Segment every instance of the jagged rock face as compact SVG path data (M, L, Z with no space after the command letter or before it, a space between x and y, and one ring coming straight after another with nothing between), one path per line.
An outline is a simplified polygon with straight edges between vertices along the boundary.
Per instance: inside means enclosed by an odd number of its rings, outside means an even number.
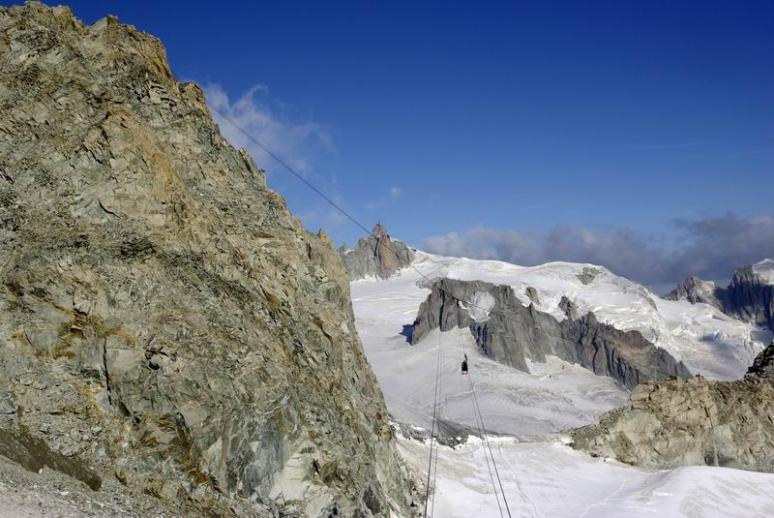
M689 377L690 373L682 363L677 361L666 351L656 347L636 331L625 332L598 321L592 312L579 319L569 318L559 322L552 316L537 310L533 305L526 307L519 302L510 286L499 286L479 281L462 281L450 279L442 279L435 282L427 299L420 307L412 332L412 344L417 344L433 329L439 327L444 332L456 327L469 328L482 352L489 357L528 373L527 359L544 362L546 355L552 355L583 366L598 374L612 377L630 388L645 380L661 380L672 376ZM567 299L566 304L568 313L572 315L575 310Z
M525 289L525 293L528 298L533 304L540 305L540 301L538 292L537 292L536 288L532 287L533 286L529 286Z
M293 513L303 516L388 516L391 510L408 515L408 483L397 457L381 392L364 356L353 322L347 274L326 236L306 233L245 152L235 150L223 139L208 112L200 88L174 80L159 40L109 19L85 27L66 9L35 4L0 10L0 360L0 428L20 443L42 441L53 453L47 459L69 458L77 472L159 497L191 515Z
M774 381L774 340L768 347L758 354L753 363L748 370L745 377L749 379L768 379Z
M657 468L671 468L679 466L704 464L770 472L774 471L774 376L774 343L756 358L755 363L743 380L731 382L710 381L698 376L685 381L680 379L640 385L635 389L626 405L603 416L599 423L570 431L574 447L599 456L612 457L626 463Z
M574 320L578 318L578 309L577 305L566 296L562 296L558 305L564 314L568 319Z
M706 282L695 276L689 276L686 280L676 286L670 293L665 296L666 299L675 301L686 300L692 303L706 303L721 308L721 305L715 294L716 286L711 282Z
M374 228L371 235L366 238L360 239L354 250L348 250L345 245L338 250L341 255L351 280L361 279L365 277L374 276L384 279L391 276L400 269L410 265L414 258L414 252L402 242L392 240L382 224L377 224Z
M774 332L774 286L755 272L753 267L746 267L737 269L730 284L725 288L717 287L712 283L703 281L693 275L664 297L670 300L687 300L693 303L709 303L729 315L744 321L767 327Z
M723 311L742 320L764 326L774 331L774 285L767 283L753 271L753 267L739 268L735 273L729 286L725 289L719 291L718 297L721 301Z

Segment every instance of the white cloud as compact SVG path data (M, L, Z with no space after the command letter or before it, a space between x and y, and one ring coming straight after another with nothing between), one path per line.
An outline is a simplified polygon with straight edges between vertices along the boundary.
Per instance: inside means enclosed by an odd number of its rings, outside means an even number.
M278 102L271 99L268 88L262 85L256 85L235 100L231 99L220 84L214 83L204 87L208 104L212 109L212 114L224 137L234 146L247 149L251 154L259 166L269 169L277 165L269 155L232 124L232 121L299 172L307 174L311 171L315 156L322 152L329 152L333 150L333 143L330 134L318 123L311 121L295 121L283 115Z
M339 205L345 205L336 188L337 178L334 173L320 174L319 167L315 171L315 166L325 156L336 152L331 134L320 124L288 115L288 106L272 98L267 87L262 85L255 85L237 99L231 99L220 84L212 83L203 87L211 113L222 134L233 146L246 149L253 157L258 166L267 170L269 176L283 168L267 152L249 138L245 132L311 182ZM304 207L297 214L307 228L314 230L318 228L330 228L343 225L348 219L306 187L292 179L287 184L276 177L284 174L285 170L275 176L274 184L287 185L288 189L280 189L286 196L292 191L291 198Z
M616 273L653 286L677 282L690 275L697 275L709 280L727 279L737 267L749 265L768 257L774 257L774 215L761 215L745 218L729 213L723 216L689 220L677 220L672 223L681 238L677 246L668 246L629 229L615 229L604 233L576 226L557 226L544 234L476 227L463 232L430 237L425 240L425 246L429 251L441 254L486 259L499 259L523 265L534 265L552 261L588 262L604 266Z
M365 208L369 210L373 210L384 207L391 203L397 202L402 195L403 191L400 187L392 186L388 191L386 195L381 198L377 200L365 203Z

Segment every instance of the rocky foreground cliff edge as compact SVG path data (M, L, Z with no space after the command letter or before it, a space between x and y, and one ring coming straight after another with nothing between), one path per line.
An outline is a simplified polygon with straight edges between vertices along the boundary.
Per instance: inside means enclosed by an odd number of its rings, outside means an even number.
M150 495L179 514L192 515L390 516L411 514L411 483L398 457L380 388L364 356L353 322L347 274L326 236L309 234L289 212L283 199L266 187L264 175L245 152L230 147L212 121L200 87L175 80L160 41L110 17L86 27L66 8L30 3L22 7L0 8L0 378L0 452L21 463L59 471L98 491Z
M774 342L759 354L743 379L731 382L716 382L698 376L683 380L679 379L639 385L632 393L629 402L623 407L605 414L598 423L570 431L574 447L598 456L610 457L626 463L653 468L671 468L688 465L722 466L774 473L774 359Z

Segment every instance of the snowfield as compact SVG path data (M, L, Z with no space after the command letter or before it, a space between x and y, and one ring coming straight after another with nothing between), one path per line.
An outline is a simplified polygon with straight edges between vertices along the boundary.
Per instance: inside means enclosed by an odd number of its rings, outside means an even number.
M395 421L428 429L431 423L437 353L442 363L440 419L461 429L475 430L471 388L475 388L512 516L535 517L726 517L774 517L774 475L703 466L653 472L628 466L606 459L594 459L563 444L562 430L591 423L602 413L624 403L629 393L613 380L550 356L545 364L530 362L528 374L480 356L469 330L435 331L414 347L407 342L407 332L428 292L424 277L409 267L388 280L366 279L351 283L357 327L367 355L382 388L389 411ZM528 286L536 288L540 301L537 307L559 319L566 318L557 305L564 294L577 304L581 314L593 310L599 319L622 329L636 329L686 363L689 369L715 379L738 379L771 337L770 333L724 315L710 305L665 301L642 286L592 264L552 263L534 267L522 267L502 262L443 257L418 252L413 266L430 278L447 277L511 285L523 304L530 304L525 291ZM474 436L455 448L440 446L433 517L500 517L499 505L507 517L503 501L492 491L482 440ZM406 461L423 481L426 475L429 444L399 435L399 448ZM476 318L485 319L492 307L484 297L474 303L483 310ZM469 357L470 376L459 373L464 353Z
M529 518L629 518L714 517L769 518L774 516L774 475L723 468L698 466L659 471L646 471L604 459L596 459L574 450L558 441L519 442L511 438L489 439L506 493L511 516ZM482 444L478 438L471 438L467 443L456 448L440 447L436 482L435 517L443 518L464 517L499 517L498 502L490 484ZM399 439L399 451L417 473L427 469L428 447L414 440ZM501 498L499 504L506 514Z

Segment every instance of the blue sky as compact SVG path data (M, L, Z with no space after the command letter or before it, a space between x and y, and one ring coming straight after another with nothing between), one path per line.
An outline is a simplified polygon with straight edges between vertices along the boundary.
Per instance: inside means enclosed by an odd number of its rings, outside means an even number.
M108 12L162 38L177 78L200 81L234 115L368 226L381 219L395 235L417 246L428 246L427 238L457 237L465 244L456 252L514 260L584 259L583 253L553 250L547 236L565 230L606 240L613 256L618 242L610 236L625 235L669 258L703 237L690 229L715 219L764 222L764 228L750 231L755 244L739 243L740 253L704 270L711 278L732 263L756 260L755 254L774 254L774 193L774 2L695 2L470 2L460 7L448 2L139 2L70 2L77 16L90 24ZM269 170L269 184L285 196L310 229L325 228L338 243L355 241L360 229L334 215L304 187L257 151L259 164ZM501 237L513 232L539 243L540 255L527 259L512 250L483 252L469 235L479 228ZM634 274L608 257L590 257L653 284L702 269L695 258L676 266L673 274ZM454 252L447 239L432 246L439 251Z

